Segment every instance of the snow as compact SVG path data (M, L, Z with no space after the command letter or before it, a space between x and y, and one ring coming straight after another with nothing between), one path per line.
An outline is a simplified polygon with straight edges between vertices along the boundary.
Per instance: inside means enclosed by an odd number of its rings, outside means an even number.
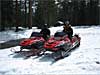
M0 32L0 43L2 43L6 41L18 39L22 38L26 38L30 37L30 36L33 31L36 32L38 31L39 33L40 29L38 29L35 27L33 27L33 28L29 30L27 29L22 31L16 32L13 31L15 30L11 30Z
M81 45L77 49L73 50L71 54L67 57L63 59L53 63L53 59L49 56L44 56L37 58L35 57L37 56L33 56L25 60L23 55L17 55L12 52L11 53L11 49L14 49L19 50L20 47L18 46L5 49L0 49L0 75L9 74L9 75L14 74L20 75L21 74L26 74L43 75L58 75L75 74L100 74L100 26L94 26L88 27L90 26L85 27L81 27L77 26L72 28L74 29L74 34L76 33L80 35L81 39ZM1 43L12 39L27 38L31 35L32 31L40 31L40 29L34 28L30 30L27 30L29 29L22 31L16 33L10 30L11 31L0 32L0 41ZM62 30L63 27L62 26L60 27L52 27L50 28L51 32L51 36L52 35L57 31Z

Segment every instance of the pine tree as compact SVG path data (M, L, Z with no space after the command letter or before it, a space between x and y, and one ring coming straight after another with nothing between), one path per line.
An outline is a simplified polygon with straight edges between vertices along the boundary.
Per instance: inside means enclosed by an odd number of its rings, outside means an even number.
M48 24L48 27L54 24L56 20L57 16L57 6L55 5L55 1L53 0L38 0L38 3L37 8L35 14L35 21L39 28L45 27L44 26L44 24Z
M9 0L5 1L6 0L0 0L1 5L0 6L1 12L0 10L1 14L1 26L0 30L5 30L6 27L11 27L13 23L13 18L12 20L13 16L13 0Z

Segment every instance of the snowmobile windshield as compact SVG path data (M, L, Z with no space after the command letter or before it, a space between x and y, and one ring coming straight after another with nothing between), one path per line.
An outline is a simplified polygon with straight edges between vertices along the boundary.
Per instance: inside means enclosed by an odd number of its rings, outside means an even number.
M41 37L43 35L38 32L32 32L31 37Z

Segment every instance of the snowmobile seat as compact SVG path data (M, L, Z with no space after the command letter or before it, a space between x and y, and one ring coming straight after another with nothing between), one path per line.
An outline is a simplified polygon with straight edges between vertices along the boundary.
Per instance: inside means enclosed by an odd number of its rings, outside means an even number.
M38 32L32 32L31 37L42 37L42 34Z
M66 35L66 33L62 32L56 32L54 36L55 37L62 37Z
M60 40L64 38L63 37L67 34L63 32L56 32L54 36L54 37L56 40Z

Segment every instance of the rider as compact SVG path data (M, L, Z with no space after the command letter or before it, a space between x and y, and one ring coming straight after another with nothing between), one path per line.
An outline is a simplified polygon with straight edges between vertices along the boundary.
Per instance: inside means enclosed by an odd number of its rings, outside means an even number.
M63 26L63 32L67 33L70 40L71 40L73 33L73 28L72 30L70 23L69 25L69 21L66 21L64 25Z
M43 28L40 32L42 35L43 33L43 37L46 41L50 36L50 31L47 26L47 24L45 24Z

